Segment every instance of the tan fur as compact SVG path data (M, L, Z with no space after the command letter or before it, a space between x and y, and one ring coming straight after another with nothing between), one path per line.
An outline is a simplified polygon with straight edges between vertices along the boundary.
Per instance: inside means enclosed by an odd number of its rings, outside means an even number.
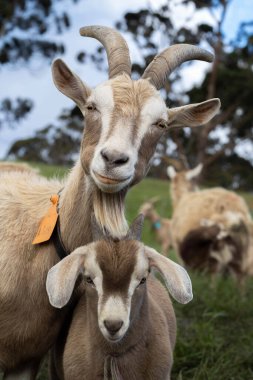
M1 161L0 164L0 172L5 171L9 171L30 172L38 173L38 170L25 163L7 162Z
M248 227L251 222L251 217L245 201L239 196L233 192L222 188L216 188L201 190L196 190L193 183L185 178L186 171L176 174L171 183L171 193L174 207L171 227L175 248L180 255L181 248L190 250L190 239L197 244L197 236L192 235L195 231L199 233L199 243L203 237L202 248L204 243L210 241L214 248L209 252L211 257L216 261L215 266L207 264L212 266L212 271L217 272L222 271L229 265L234 273L240 277L245 271L245 264L248 254L248 244L249 234ZM215 233L207 236L202 235L206 229L210 228L215 225L218 228ZM206 259L203 252L203 267ZM198 264L195 260L194 266ZM239 252L240 256L235 257ZM185 239L189 239L187 244ZM199 263L202 261L200 257ZM191 265L189 260L188 265Z
M161 218L160 216L155 209L154 204L154 203L151 198L150 200L143 203L140 207L139 212L144 215L144 217L150 221L151 223L152 229L154 230L156 239L161 246L161 252L164 256L168 256L170 247L172 246L171 224L171 220L166 218ZM161 226L158 228L154 225L158 222Z

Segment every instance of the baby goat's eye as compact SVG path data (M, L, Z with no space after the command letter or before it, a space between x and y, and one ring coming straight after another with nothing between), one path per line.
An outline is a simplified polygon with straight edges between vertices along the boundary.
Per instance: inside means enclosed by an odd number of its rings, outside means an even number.
M94 283L91 277L87 276L89 277L86 277L86 282L89 284L94 285Z
M144 277L143 277L140 282L139 285L141 285L145 283L146 282L146 278Z

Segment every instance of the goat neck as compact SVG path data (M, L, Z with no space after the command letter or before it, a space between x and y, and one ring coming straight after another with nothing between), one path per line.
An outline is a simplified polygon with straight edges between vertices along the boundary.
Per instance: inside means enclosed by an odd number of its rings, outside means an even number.
M77 162L69 176L66 184L61 194L59 211L62 239L65 246L68 251L72 251L79 246L87 244L92 241L91 224L90 222L91 214L94 213L98 223L103 229L107 226L110 226L110 230L114 230L116 236L124 235L127 228L127 224L124 215L124 199L126 191L122 191L114 194L103 193L85 173L79 160Z

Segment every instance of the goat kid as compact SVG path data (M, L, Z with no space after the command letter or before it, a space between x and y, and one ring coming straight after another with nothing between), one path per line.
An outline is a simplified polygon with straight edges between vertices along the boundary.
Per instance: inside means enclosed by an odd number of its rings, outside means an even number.
M174 207L171 225L175 248L186 264L190 267L204 270L208 270L212 273L223 272L229 272L240 281L246 273L246 264L248 260L249 248L249 229L252 222L249 210L244 199L235 193L219 187L210 189L200 190L194 185L194 180L200 173L202 169L202 164L191 170L177 173L173 167L168 167L168 175L171 180L171 194Z
M171 221L167 218L162 218L158 213L155 208L155 203L159 200L155 197L156 198L152 198L145 202L140 206L139 213L143 214L146 219L150 220L153 229L155 233L156 239L161 246L161 251L164 256L166 256L169 254L169 250L172 245L172 238L170 228Z
M59 59L54 62L52 69L55 85L61 92L76 102L85 118L85 125L79 158L66 180L62 181L44 179L27 172L22 173L10 172L1 174L0 189L0 302L0 367L5 373L5 379L9 380L14 376L21 379L34 379L40 361L55 340L65 316L65 310L57 311L49 305L44 285L48 270L59 260L52 240L35 246L31 245L41 220L50 205L50 197L60 191L59 214L62 241L68 252L91 242L90 216L94 212L97 221L102 228L106 228L113 237L125 236L127 225L124 214L124 199L128 188L142 179L147 173L151 159L159 139L172 126L196 126L207 122L218 112L220 105L219 99L213 99L202 103L190 105L168 110L158 91L163 85L166 78L177 66L186 61L195 59L211 61L213 55L199 48L189 45L174 45L158 55L145 71L141 79L134 82L131 78L131 66L128 48L125 41L118 32L110 28L97 26L81 28L81 35L95 38L103 44L106 50L109 64L109 80L91 89Z
M118 379L159 380L169 380L173 359L173 353L176 337L176 321L173 308L168 294L160 283L150 272L152 268L158 270L164 280L166 287L175 299L181 303L188 303L192 298L191 281L186 271L182 267L136 240L140 238L140 216L135 222L127 236L121 240L117 241L110 239L97 241L83 247L77 248L73 253L49 270L47 281L47 290L50 302L56 308L63 308L69 300L78 277L82 273L85 283L85 290L74 311L69 330L64 332L65 335L60 337L55 347L51 378L55 380L59 379L72 380Z

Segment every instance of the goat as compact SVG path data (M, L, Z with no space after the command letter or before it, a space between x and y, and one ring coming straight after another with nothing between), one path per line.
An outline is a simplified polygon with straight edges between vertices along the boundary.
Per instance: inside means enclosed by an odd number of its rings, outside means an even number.
M40 221L49 207L52 194L60 193L58 228L60 225L61 239L67 253L92 241L90 219L93 212L99 225L115 237L124 236L127 230L127 224L124 214L124 201L128 188L138 182L146 175L159 138L168 130L174 126L197 126L208 121L218 112L220 101L216 99L168 110L158 91L163 85L167 76L179 65L186 61L195 59L211 61L212 55L204 50L190 45L175 45L167 49L157 56L146 69L141 79L135 81L131 80L131 66L128 48L124 39L118 32L108 27L90 26L80 29L81 36L97 38L106 48L109 66L109 79L92 90L59 59L55 60L52 67L53 79L57 88L76 103L85 117L85 125L79 157L71 172L64 181L47 180L29 173L2 173L0 184L0 275L0 368L5 372L5 379L9 380L14 376L23 380L34 380L40 360L52 345L64 320L66 310L56 311L48 302L44 284L48 270L60 260L52 239L37 245L31 244L38 228Z
M144 245L140 242L141 216L135 220L126 237L120 240L102 238L88 245L78 248L66 258L51 268L48 274L46 286L50 302L56 308L63 308L70 299L76 281L80 274L84 275L85 289L74 311L69 329L66 329L56 344L54 350L51 379L79 380L108 379L169 380L173 359L173 353L176 337L176 320L172 304L165 289L155 277L149 274L151 269L155 268L161 274L168 289L174 298L181 303L188 303L192 298L191 281L186 271L179 265L161 255L153 249Z
M151 224L152 224L152 228L155 232L156 239L161 246L161 251L164 256L168 256L169 250L172 244L172 238L170 228L170 223L171 223L170 219L164 218L163 218L159 215L155 209L154 205L157 200L157 198L151 198L140 206L139 212L144 215L145 218L150 220Z
M207 270L213 273L228 271L240 281L245 274L245 264L247 260L249 245L249 226L251 222L251 217L245 201L240 196L233 192L220 187L202 190L200 190L194 186L193 181L200 173L202 169L202 164L191 170L177 173L174 168L170 166L167 171L171 181L171 194L173 205L173 214L171 224L171 229L175 248L187 266L203 270Z

